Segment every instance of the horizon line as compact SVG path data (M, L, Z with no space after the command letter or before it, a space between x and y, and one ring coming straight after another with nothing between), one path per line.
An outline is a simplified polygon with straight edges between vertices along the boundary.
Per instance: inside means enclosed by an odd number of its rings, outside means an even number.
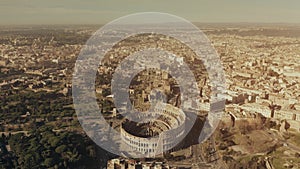
M30 23L26 24L22 23L23 24L15 23L10 24L0 23L0 26L53 26L63 26L72 25L76 26L90 25L104 25L110 23L108 22L104 23ZM207 22L197 21L193 21L190 23L197 24L278 24L282 25L283 24L287 24L292 25L292 24L296 25L300 25L300 22L250 22L240 22L236 21L232 22ZM165 23L169 23L171 22L167 22Z

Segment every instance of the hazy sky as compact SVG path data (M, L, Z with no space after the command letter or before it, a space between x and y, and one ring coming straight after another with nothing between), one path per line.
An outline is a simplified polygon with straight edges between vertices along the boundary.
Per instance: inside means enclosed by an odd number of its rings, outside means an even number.
M285 22L300 23L300 0L0 0L0 24L87 24L103 24L122 16L133 13L140 12L165 12L179 16L194 22L270 22L281 23Z

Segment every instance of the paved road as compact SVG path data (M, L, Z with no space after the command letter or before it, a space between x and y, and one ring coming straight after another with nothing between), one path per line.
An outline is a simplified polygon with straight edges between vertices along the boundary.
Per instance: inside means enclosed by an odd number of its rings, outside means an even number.
M217 147L215 141L215 135L212 135L209 140L209 152L208 152L211 157L211 159L210 160L213 165L213 168L222 169L228 169L228 167L226 163L221 159L221 155L220 154L217 150Z
M193 164L197 166L199 167L197 168L203 168L203 165L205 162L204 158L202 157L200 145L198 143L197 145L193 145L192 147L193 155Z

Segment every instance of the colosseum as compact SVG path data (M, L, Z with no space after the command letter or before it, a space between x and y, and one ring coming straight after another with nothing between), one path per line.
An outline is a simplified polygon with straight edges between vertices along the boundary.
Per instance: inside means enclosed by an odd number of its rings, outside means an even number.
M127 120L124 120L120 128L122 141L125 146L128 153L131 154L137 154L142 155L145 157L155 157L163 154L163 152L171 151L175 148L179 146L180 141L184 138L185 128L185 124L186 116L184 112L180 109L169 104L163 103L157 103L155 108L149 110L146 116L141 115L139 118L148 118L148 122L144 123L131 121Z

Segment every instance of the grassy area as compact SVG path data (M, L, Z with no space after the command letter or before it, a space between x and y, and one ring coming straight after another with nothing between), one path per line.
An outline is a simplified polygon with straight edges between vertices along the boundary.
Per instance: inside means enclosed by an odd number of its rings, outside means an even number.
M294 132L290 134L292 135L291 136L289 140L294 144L299 147L300 147L300 133L298 132Z
M282 147L272 153L271 155L273 158L273 164L276 169L285 169L284 164L291 164L295 167L299 167L300 165L300 158L298 158L292 155L286 155L285 151L292 151L288 148L286 147Z
M248 156L244 156L238 159L239 163L248 163L255 157L259 158L260 157L262 156L250 155L246 155Z
M283 157L283 153L286 149L287 151L287 148L281 148L277 150L272 153L273 160L273 164L276 169L283 169L285 168L284 165L286 161L287 160Z

